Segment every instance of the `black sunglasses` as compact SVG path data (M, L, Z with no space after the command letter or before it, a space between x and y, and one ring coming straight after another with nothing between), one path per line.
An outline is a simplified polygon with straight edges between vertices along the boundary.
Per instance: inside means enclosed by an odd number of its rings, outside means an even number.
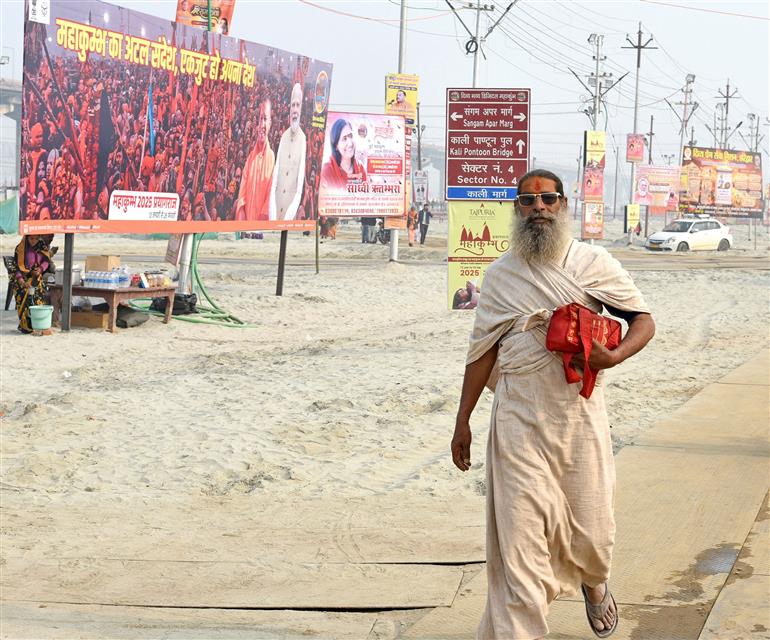
M552 205L558 202L562 197L562 195L556 192L545 192L547 193L533 194L528 193L526 194L518 194L517 199L520 205L528 207L534 205L537 197L539 197L545 205Z

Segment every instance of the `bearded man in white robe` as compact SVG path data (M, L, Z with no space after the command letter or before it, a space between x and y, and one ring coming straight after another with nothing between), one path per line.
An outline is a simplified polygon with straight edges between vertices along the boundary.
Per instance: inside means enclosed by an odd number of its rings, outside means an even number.
M548 634L546 619L550 602L583 591L589 625L596 636L609 637L617 627L620 613L608 587L615 531L613 510L615 470L602 382L603 370L617 365L644 348L654 334L655 324L643 299L627 272L605 249L571 239L569 211L561 179L549 171L537 169L519 179L511 249L487 268L471 337L460 403L451 448L454 465L466 472L471 466L471 414L485 385L495 390L487 449L486 485L487 501L487 604L477 632L478 639L539 640ZM579 395L580 385L566 383L561 354L546 350L545 339L552 310L575 301L598 313L604 310L628 322L628 330L617 348L609 350L594 340L588 364L599 372L596 387L588 400ZM580 355L573 360L580 368L585 363Z

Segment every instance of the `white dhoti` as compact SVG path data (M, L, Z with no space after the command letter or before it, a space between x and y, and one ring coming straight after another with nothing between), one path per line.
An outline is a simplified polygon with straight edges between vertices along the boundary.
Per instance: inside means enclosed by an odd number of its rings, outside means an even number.
M530 640L548 634L546 618L552 600L576 593L581 583L593 586L609 580L615 531L613 511L615 470L600 373L590 400L579 396L580 384L566 384L561 358L547 351L544 345L550 310L570 302L578 302L599 312L603 303L624 311L648 312L646 305L627 273L604 249L573 242L561 266L528 265L509 252L487 270L467 362L473 362L498 343L498 358L489 384L496 389L487 448L487 605L476 636L480 639Z

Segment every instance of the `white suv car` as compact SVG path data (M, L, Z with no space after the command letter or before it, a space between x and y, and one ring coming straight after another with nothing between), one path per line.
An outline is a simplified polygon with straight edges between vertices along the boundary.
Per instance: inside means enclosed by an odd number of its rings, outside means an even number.
M716 250L721 251L727 251L733 244L733 238L729 228L714 218L681 218L671 222L661 231L654 233L647 238L645 246L648 250L661 251Z

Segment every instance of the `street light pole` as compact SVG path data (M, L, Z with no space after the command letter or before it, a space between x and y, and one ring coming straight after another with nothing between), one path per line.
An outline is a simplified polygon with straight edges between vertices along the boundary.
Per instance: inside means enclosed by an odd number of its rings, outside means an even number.
M401 0L400 13L399 48L398 63L398 73L403 73L406 53L406 37L407 7L406 0ZM398 262L398 252L399 236L398 229L391 229L390 235L389 254L389 261L394 262Z

